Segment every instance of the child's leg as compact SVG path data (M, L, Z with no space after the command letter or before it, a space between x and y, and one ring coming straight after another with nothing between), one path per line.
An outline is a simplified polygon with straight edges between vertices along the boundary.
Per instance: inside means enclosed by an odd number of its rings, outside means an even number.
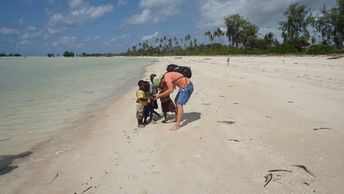
M166 123L167 121L167 112L163 112L164 118L165 119L161 122Z
M142 117L141 119L137 119L138 121L138 125L142 125L143 124Z
M143 123L146 124L147 124L147 118L149 115L149 113L148 106L144 106L143 113Z
M138 127L142 127L144 126L143 123L143 107L138 105L137 107L136 105L136 111L137 109L136 116L138 123Z
M152 121L153 117L153 112L151 110L149 113L149 118L148 122L150 123Z

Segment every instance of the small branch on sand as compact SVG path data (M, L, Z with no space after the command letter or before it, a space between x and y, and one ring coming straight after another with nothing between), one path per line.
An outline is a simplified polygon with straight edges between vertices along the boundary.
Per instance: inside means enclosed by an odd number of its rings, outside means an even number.
M315 178L315 176L306 166L302 165L291 165L299 168L301 168L306 171L306 172L312 176L314 176Z
M323 127L319 127L321 128L313 128L313 130L330 130L332 128Z
M59 175L58 171L55 176L49 183L49 184L55 180Z
M80 193L84 193L93 187L94 186L91 186L89 187Z
M272 180L272 175L273 177L272 173L267 174L265 177L264 175L265 181L264 187L268 186L266 185L270 183L269 182Z
M284 172L288 172L291 173L293 172L289 170L279 169L275 169L273 170L268 170L268 172L282 172L280 171Z
M231 124L234 124L236 122L231 121L227 121L223 120L225 121L217 121L217 123L229 124L227 125Z
M235 139L226 139L229 141L239 142L239 140Z

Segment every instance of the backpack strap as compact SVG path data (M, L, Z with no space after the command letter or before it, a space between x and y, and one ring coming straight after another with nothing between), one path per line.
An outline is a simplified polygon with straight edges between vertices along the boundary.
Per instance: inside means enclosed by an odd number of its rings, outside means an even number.
M176 86L176 82L180 79L184 77L187 78L183 75L174 80L172 80L172 82L174 86L175 88ZM163 77L164 77L166 73L170 73L168 72L166 72ZM178 71L178 73L179 73L179 72Z

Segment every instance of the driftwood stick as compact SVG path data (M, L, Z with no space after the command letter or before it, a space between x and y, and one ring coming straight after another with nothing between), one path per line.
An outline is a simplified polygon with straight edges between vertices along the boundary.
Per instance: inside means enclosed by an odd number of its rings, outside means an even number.
M269 183L272 179L272 175L273 177L272 173L267 174L269 175L264 176L265 180L264 188L265 187L268 185L266 184L270 184Z
M315 176L306 166L302 165L291 165L299 168L301 168L306 171L306 172L312 176Z

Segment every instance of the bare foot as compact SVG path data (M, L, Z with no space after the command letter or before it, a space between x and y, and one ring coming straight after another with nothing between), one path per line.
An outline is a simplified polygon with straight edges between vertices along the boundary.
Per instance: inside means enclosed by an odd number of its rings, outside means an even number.
M174 125L168 130L173 131L175 131L181 127L179 126Z

